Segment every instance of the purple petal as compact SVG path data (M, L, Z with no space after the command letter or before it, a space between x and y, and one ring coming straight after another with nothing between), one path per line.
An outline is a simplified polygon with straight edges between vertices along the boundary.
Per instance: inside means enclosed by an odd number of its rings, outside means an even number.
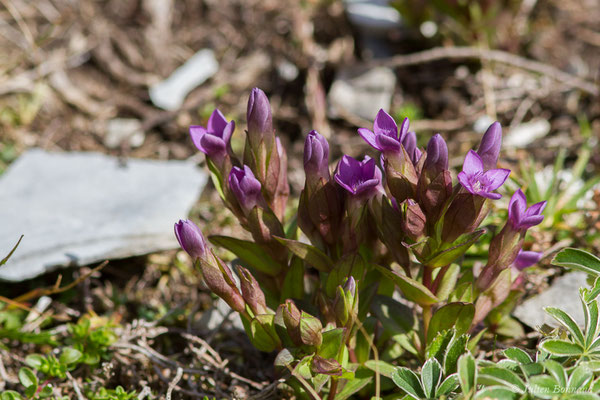
M520 228L526 228L526 229L530 228L539 224L543 221L544 217L543 215L535 215L531 216L526 216L521 220L520 224Z
M499 188L507 179L511 172L509 169L493 169L485 172L481 177L481 181L485 182L485 189L490 192Z
M415 156L416 156L417 142L416 136L415 132L410 131L412 132L407 132L402 139L401 142L405 149L407 153L411 157L411 161L414 163L412 164L416 163Z
M376 135L376 142L380 151L385 151L398 152L401 148L401 144L394 138L384 135Z
M481 191L476 194L482 197L488 198L493 200L497 200L501 198L502 196L503 195L493 192L489 192Z
M515 267L520 271L537 263L542 258L542 253L533 251L526 251L520 250L514 263Z
M375 119L374 124L374 132L376 135L381 134L397 139L398 137L398 129L397 125L391 116L382 109L380 109Z
M375 133L365 128L359 128L358 131L359 135L372 147L376 149L381 151L377 143Z
M526 201L526 197L522 190L518 189L513 195L509 203L509 218L511 213L516 216L517 216L519 220L524 216L527 208Z
M464 171L462 171L458 173L457 178L461 185L468 191L473 194L477 194L473 189L468 176Z
M211 134L204 134L200 139L200 143L202 147L205 154L209 156L213 156L224 152L226 148L225 142L219 137L215 136Z
M465 158L463 165L463 170L467 175L472 176L477 174L483 171L483 165L482 161L480 157L477 153L470 149Z
M379 184L379 180L375 178L374 178L359 183L355 188L353 192L355 193L353 194L359 194L370 189L375 187Z
M353 188L348 184L342 180L341 176L339 174L335 174L334 177L335 181L342 187L349 192L354 194L355 193Z
M224 131L226 124L227 126L227 121L222 113L217 109L215 109L209 118L207 126L207 130L212 133L222 138L223 129Z
M530 217L528 216L540 215L543 211L544 210L547 203L546 201L542 201L535 204L528 208L525 212L525 216Z
M202 152L206 154L206 150L202 147L201 140L202 137L207 134L207 129L201 126L193 125L189 127L189 132L193 142L196 147Z
M403 142L408 132L409 126L409 119L407 118L405 118L402 123L400 128L399 137L399 141L402 142Z
M232 135L235 129L235 120L234 122L233 120L226 124L226 125L223 130L222 136L223 142L224 140L225 144L229 144Z

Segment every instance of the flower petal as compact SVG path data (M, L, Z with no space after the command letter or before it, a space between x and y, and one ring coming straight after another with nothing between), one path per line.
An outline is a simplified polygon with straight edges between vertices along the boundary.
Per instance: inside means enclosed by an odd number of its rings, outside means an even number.
M206 154L206 150L202 147L201 140L202 137L207 134L207 130L203 126L193 125L189 127L189 132L193 142L196 147L202 152Z
M527 208L526 203L526 197L522 190L518 189L513 195L509 203L509 218L511 212L518 214L519 221L525 214Z
M463 170L467 175L472 176L477 174L483 171L483 165L482 161L480 157L477 153L470 149L465 158L463 165Z
M219 111L221 110L215 109L209 118L207 126L207 130L212 133L220 137L221 137L226 125L227 125L227 121L223 114Z
M457 178L461 185L468 191L473 194L477 194L473 189L471 184L468 178L469 178L467 174L463 171L462 171L458 173Z
M526 251L520 250L514 263L515 267L520 271L537 263L542 258L542 253L533 251Z
M407 134L408 134L409 124L409 119L407 118L405 118L402 123L400 128L399 137L399 141L402 142L404 141Z
M225 142L221 138L208 133L200 137L200 144L203 149L203 152L208 156L214 156L224 152L226 148Z
M492 200L497 200L501 198L502 196L501 194L493 192L489 192L481 191L476 194L482 197L488 198Z
M384 135L376 135L376 142L378 146L380 151L384 151L399 152L401 148L401 144L394 138Z
M528 208L525 212L525 216L530 217L528 216L540 215L543 211L544 210L547 203L546 201L542 201L542 202L537 203Z
M398 129L397 125L392 117L382 109L380 109L375 119L374 124L374 134L382 134L393 138L398 140Z
M234 122L233 120L226 124L226 125L223 130L222 137L222 138L226 145L230 144L231 137L235 129L235 120Z
M499 188L506 180L512 171L508 169L492 169L485 172L482 177L481 180L486 183L486 188L485 186L486 191L490 192Z
M381 151L376 141L376 134L371 131L365 128L359 128L358 131L359 135L372 147L376 149Z

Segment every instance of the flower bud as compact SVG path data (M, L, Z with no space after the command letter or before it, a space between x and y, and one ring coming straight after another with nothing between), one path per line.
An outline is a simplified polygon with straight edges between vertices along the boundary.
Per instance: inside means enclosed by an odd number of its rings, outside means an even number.
M340 161L337 167L334 177L336 182L353 196L360 195L367 198L371 197L377 193L383 191L381 184L382 179L381 172L375 164L375 160L371 159L370 157L366 156L363 161L359 161L349 156L345 155Z
M544 217L541 213L542 213L546 205L546 201L539 202L527 208L527 200L525 195L519 188L513 195L510 201L508 211L508 218L511 226L514 230L521 231L525 231L531 227L539 224L543 221Z
M233 167L229 175L229 185L231 190L235 195L241 208L247 216L252 210L262 199L261 188L261 183L257 180L249 167L245 165L242 169L238 167Z
M429 140L427 148L427 153L424 165L423 170L430 178L432 180L440 173L443 171L448 170L448 149L446 143L440 134L436 134Z
M207 127L197 126L194 125L189 128L191 138L196 147L208 157L220 165L223 159L226 155L230 146L231 137L235 128L235 121L228 122L219 110L215 108L208 121Z
M207 245L204 237L201 231L196 224L189 220L181 220L174 225L174 229L176 237L182 249L188 253L194 260L205 257L207 250Z
M353 277L349 275L343 287L338 285L334 302L334 309L336 317L336 322L339 327L349 327L353 324L358 312L358 298L356 288L356 283Z
M299 328L300 332L300 336L303 344L309 346L320 347L322 343L322 336L321 332L323 328L321 323L319 319L303 311L302 311L301 315Z
M274 139L274 135L271 108L269 101L265 93L261 90L257 88L253 88L248 101L247 112L248 137L252 147L254 148L263 140L269 147Z
M235 284L232 273L228 266L211 252L206 258L201 258L199 265L204 281L210 290L225 301L232 309L240 313L245 313L245 303L243 298Z
M284 304L283 313L283 320L289 336L293 342L297 346L302 346L302 340L299 327L300 327L301 313L298 309L293 301L288 299Z
M268 313L264 294L255 278L253 276L245 267L238 266L238 274L240 278L240 284L243 298L255 315L264 314Z
M402 141L402 145L403 145L411 161L415 165L417 164L422 154L421 150L418 149L417 144L416 132L410 131L412 132L407 132L407 134L403 137Z
M404 214L404 218L402 222L402 229L410 239L414 241L418 241L424 234L427 219L421 208L417 203L408 198Z
M502 130L501 126L498 122L494 122L487 130L484 134L477 152L482 159L484 170L494 169L496 168L502 141Z
M326 181L330 180L329 163L329 145L326 139L316 131L314 130L307 135L304 148L304 167L307 183L312 190L322 178Z

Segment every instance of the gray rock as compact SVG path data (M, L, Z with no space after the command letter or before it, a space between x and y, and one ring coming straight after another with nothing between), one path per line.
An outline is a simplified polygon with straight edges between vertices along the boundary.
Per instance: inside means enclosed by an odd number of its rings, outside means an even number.
M551 126L547 120L543 119L537 119L519 125L511 129L510 130L503 140L504 147L525 147L533 143L537 140L545 136L550 132Z
M176 110L181 107L188 93L195 88L214 75L217 71L219 66L213 51L209 49L205 49L199 51L171 74L167 79L152 86L149 92L151 101L157 106L167 110Z
M329 112L331 117L336 118L348 114L352 114L368 120L373 120L380 108L389 111L396 82L396 77L393 71L386 67L378 67L365 70L364 68L348 67L339 70L330 90L328 97L330 108Z
M218 328L227 321L231 322L233 328L244 331L243 323L239 314L233 311L225 301L219 298L214 306L203 312L199 322L200 327L209 331L213 331Z
M25 280L62 266L83 265L108 259L121 258L176 248L178 245L173 233L173 225L179 218L185 218L207 180L207 175L191 162L130 159L122 163L116 158L97 153L50 153L34 148L22 155L0 178L0 253L4 255L13 247L21 234L25 236L14 254L0 270L0 279L15 281Z
M103 141L106 146L110 148L118 148L122 143L126 142L130 146L134 148L142 145L145 139L145 135L140 120L132 118L117 118L106 121L106 132Z
M389 0L344 0L346 12L351 23L360 29L372 35L384 35L391 30L397 29L402 26L401 17L397 10L389 5Z
M571 315L578 324L583 325L584 321L584 317L579 295L579 288L588 286L586 282L587 273L577 271L569 273L556 279L549 289L519 305L512 314L531 328L535 328L545 323L551 326L558 326L557 322L542 309L545 307L556 307L561 309Z

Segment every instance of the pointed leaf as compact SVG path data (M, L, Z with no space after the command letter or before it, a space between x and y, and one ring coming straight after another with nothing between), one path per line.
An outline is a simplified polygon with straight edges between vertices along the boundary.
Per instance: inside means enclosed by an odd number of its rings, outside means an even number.
M552 261L552 264L564 267L583 271L589 274L597 276L600 275L600 258L597 257L586 251L573 248L566 248L559 252Z
M353 379L347 381L343 388L335 396L335 400L345 400L349 398L368 384L373 378L373 372L366 368L359 367L356 371Z
M209 239L214 245L223 247L232 252L250 267L271 276L277 276L283 267L278 263L257 244L253 242L225 236L214 235L209 237Z
M437 297L442 301L446 301L450 295L454 290L460 273L460 269L459 265L452 263L441 280L438 289L436 293Z
M477 379L477 374L476 363L474 357L470 353L466 353L459 358L458 363L458 376L460 385L463 393L466 394L470 392L475 386Z
M343 338L345 330L344 328L337 328L335 329L331 329L327 331L322 333L322 343L317 353L320 357L325 358L336 358L340 352Z
M459 357L468 351L466 348L469 338L469 336L465 334L458 336L456 333L449 345L444 361L444 371L447 376L457 371L457 364Z
M531 358L528 353L521 349L515 347L504 350L503 355L512 360L516 361L521 364L529 364L533 362Z
M567 388L569 391L569 393L574 393L581 389L586 385L592 380L594 376L592 372L583 365L577 367L571 372L568 383Z
M281 293L281 301L283 302L287 299L296 299L301 300L304 296L304 269L303 262L299 257L293 256L288 269L285 276Z
M433 268L442 267L450 264L463 255L480 237L486 230L481 229L461 236L448 248L441 251L432 256L432 257L424 262L427 266Z
M547 375L537 375L529 378L528 389L531 394L535 395L536 398L551 399L555 398L556 394L562 389L564 390L564 386L560 386L558 382L552 377Z
M439 385L435 394L435 398L439 398L442 396L446 396L457 389L459 386L459 381L457 373L450 375Z
M363 364L368 368L373 371L389 378L390 378L397 367L384 361L380 360L368 360Z
M573 337L573 339L583 346L585 342L584 336L581 329L570 315L563 311L557 308L553 307L545 307L544 310L560 323L570 332Z
M587 304L584 301L583 308L584 306L585 322L586 335L585 342L585 346L589 348L589 347L598 336L600 329L600 324L598 304L597 300L593 300Z
M442 377L442 370L441 366L438 361L434 358L433 358L426 361L422 369L421 373L421 377L422 387L424 391L427 398L433 398L436 392L436 389L440 382Z
M475 400L488 400L492 399L497 400L513 400L519 398L520 394L509 389L505 387L499 386L491 386L493 387L488 387L481 390L472 398Z
M392 379L394 383L412 397L418 400L424 397L424 393L423 393L419 378L414 372L407 368L403 367L398 367L392 374Z
M542 363L545 368L552 376L561 387L567 387L567 373L565 369L561 364L556 361L552 360L547 360Z
M512 390L516 391L519 393L525 393L526 389L525 383L512 371L498 367L482 367L479 372L477 382L486 385L502 385L508 387Z
M436 333L440 331L455 328L458 335L466 332L469 328L472 322L475 311L474 305L469 303L464 303L457 302L447 304L437 310L433 315L430 322L427 334L427 341L430 342Z
M398 272L392 271L384 267L377 265L374 266L386 277L394 281L394 282L400 289L408 300L412 301L420 305L431 305L436 304L440 301L432 292L421 283Z
M278 241L294 254L316 269L322 272L331 272L334 262L324 253L316 247L299 241L273 236Z
M583 354L583 349L580 345L566 341L558 339L550 339L544 341L540 344L540 348L555 356L575 356Z

